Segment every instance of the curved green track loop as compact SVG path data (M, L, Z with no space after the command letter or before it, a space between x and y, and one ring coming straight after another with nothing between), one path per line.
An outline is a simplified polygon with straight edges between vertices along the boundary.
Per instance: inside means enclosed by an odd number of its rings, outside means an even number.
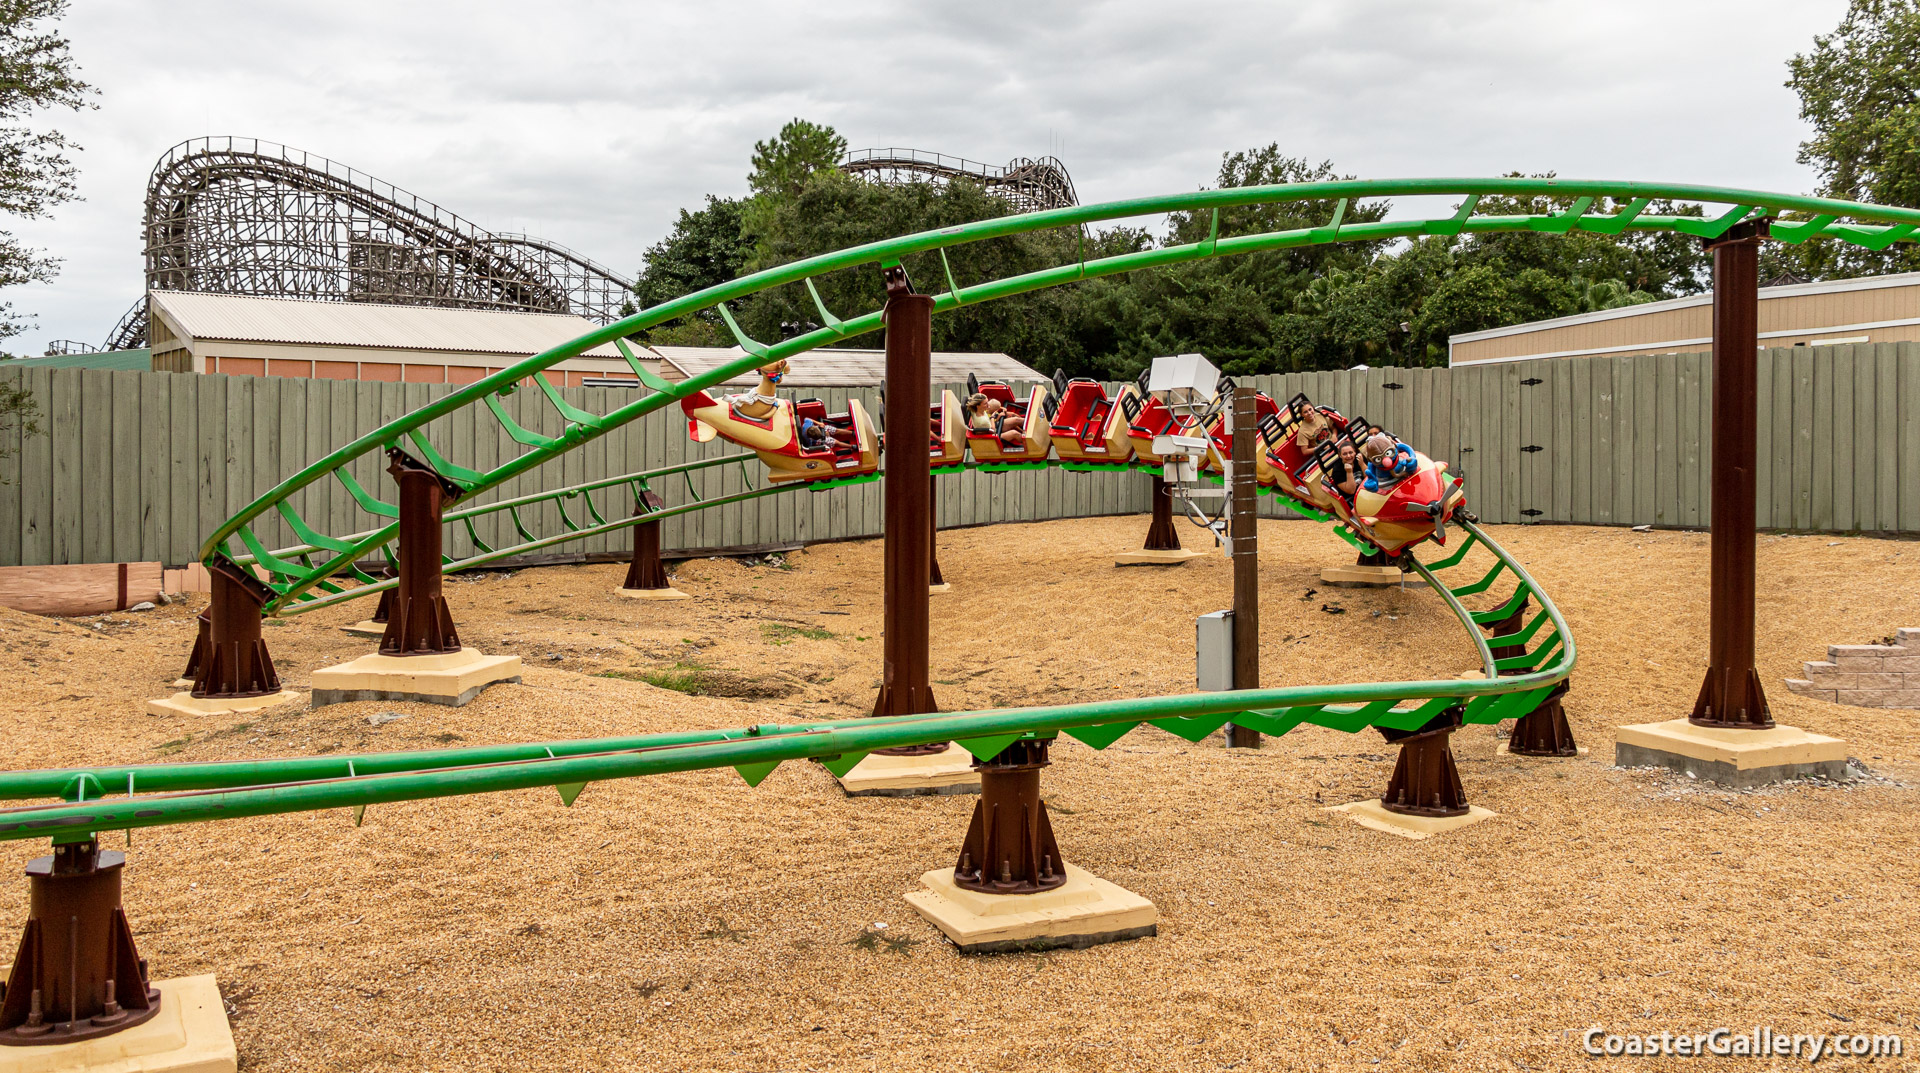
M307 599L329 578L395 538L396 523L346 539L314 532L288 503L296 492L330 475L346 484L371 515L393 517L393 508L358 488L346 470L355 459L390 446L405 446L462 486L469 497L537 467L621 425L774 360L879 329L879 310L843 319L828 317L828 326L772 345L739 336L741 359L672 385L631 364L649 393L602 416L567 404L541 373L562 360L610 343L681 317L779 286L806 284L815 276L1002 236L1173 212L1302 201L1438 196L1461 197L1461 208L1448 217L1346 224L1340 211L1324 226L1221 238L1068 264L937 294L934 312L1105 275L1191 261L1314 244L1515 231L1547 233L1665 231L1713 239L1744 220L1775 217L1774 237L1793 243L1823 236L1877 249L1920 232L1920 210L1883 207L1819 198L1682 184L1504 178L1464 179L1356 180L1209 190L1015 215L871 243L762 271L649 308L484 378L361 437L285 480L219 527L202 545L202 559L250 555L271 572L268 615ZM488 471L465 468L436 449L424 430L432 421L479 404L527 451ZM559 437L536 435L510 421L496 399L529 379L566 422ZM293 562L270 555L252 527L265 514L284 519L301 539L321 550L320 561ZM1477 202L1485 196L1572 198L1566 212L1528 215L1479 215ZM1644 210L1656 198L1720 205L1718 211L1703 217L1648 216ZM1600 198L1621 205L1616 213L1590 214ZM1777 220L1790 212L1805 219Z
M0 773L0 799L62 798L64 803L0 810L0 841L37 838L79 842L95 832L547 786L563 787L563 801L589 781L733 766L753 785L782 761L814 758L840 774L875 749L954 739L984 758L1022 737L1065 734L1102 749L1144 722L1197 742L1229 722L1276 736L1305 723L1354 733L1370 726L1411 731L1457 707L1465 723L1494 723L1529 713L1573 671L1577 651L1564 617L1518 561L1471 523L1462 523L1466 538L1444 559L1411 568L1439 593L1472 636L1483 666L1501 672L1497 677L1228 691L1045 707L739 728L481 748L205 764L118 766ZM767 270L650 308L481 380L353 441L270 490L207 538L202 556L230 555L235 540L274 575L268 613L379 591L372 587L341 592L326 581L395 536L394 525L338 538L312 531L286 504L294 492L330 475L344 482L371 515L392 518L393 509L354 484L344 467L371 451L404 444L475 495L610 430L760 365L880 328L878 310L842 320L823 310L828 327L769 346L741 339L745 357L679 384L667 384L632 362L648 394L603 416L567 405L540 373L559 361L662 323L776 286L809 282L813 276L999 236L1141 216L1252 204L1436 195L1464 198L1456 214L1436 219L1343 225L1341 211L1324 227L1231 237L1071 264L937 294L935 311L1098 276L1194 260L1321 243L1471 233L1668 231L1713 239L1744 220L1772 216L1774 237L1792 243L1824 236L1878 249L1920 232L1920 211L1805 197L1686 185L1529 179L1430 179L1332 182L1205 191L1012 216L870 244ZM527 451L491 471L470 470L441 455L422 432L428 423L480 402ZM560 437L535 435L509 420L495 399L529 377L568 422ZM1477 215L1481 196L1572 198L1567 212L1517 216ZM269 511L287 520L304 544L291 559L265 550L250 526ZM1648 216L1643 211L1654 198L1723 205L1706 217ZM1445 579L1479 545L1496 560L1484 576L1457 586ZM1529 598L1540 608L1519 631L1487 639L1480 626L1505 620ZM1505 578L1513 592L1490 611L1469 611L1459 598L1491 590ZM568 533L528 541L554 543L635 522L599 520L600 530L567 522ZM1588 215L1596 199L1621 203L1617 213ZM1514 645L1524 654L1495 660L1490 649ZM532 503L577 491L565 489L523 499Z
M1456 708L1464 723L1493 723L1527 714L1567 676L1576 664L1574 641L1560 612L1515 558L1470 523L1460 524L1467 538L1445 560L1412 568L1440 594L1472 637L1483 666L1515 667L1503 677L1242 690L1056 706L737 728L459 749L297 758L252 762L110 766L0 773L0 799L62 798L65 803L0 810L0 841L43 838L70 843L107 831L550 786L574 791L592 781L732 766L754 786L782 761L814 758L839 775L875 749L953 739L985 759L1019 738L1067 735L1100 750L1144 723L1197 742L1230 722L1276 736L1305 723L1354 733L1372 726L1411 731ZM1449 588L1439 575L1459 565L1473 546L1484 547L1516 586L1501 610L1474 613L1459 602L1458 594L1477 585ZM1518 634L1485 639L1478 623L1504 618L1525 596L1540 604L1533 620ZM1494 661L1488 645L1529 644L1526 655Z

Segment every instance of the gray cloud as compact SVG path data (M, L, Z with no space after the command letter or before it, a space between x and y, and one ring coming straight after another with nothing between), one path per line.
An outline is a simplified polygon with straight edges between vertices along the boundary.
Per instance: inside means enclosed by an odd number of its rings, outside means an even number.
M544 235L625 271L704 193L741 194L751 145L796 115L835 125L855 147L904 145L994 162L1057 151L1087 201L1191 189L1211 181L1222 152L1278 140L1286 151L1372 178L1555 170L1563 176L1656 179L1804 191L1814 179L1793 157L1804 134L1784 62L1838 22L1845 0L1620 0L1607 6L1558 0L1297 0L1287 3L734 3L262 2L78 0L65 25L87 77L102 89L101 109L62 123L80 139L83 202L16 232L67 259L57 283L8 292L17 308L40 314L40 329L12 345L32 353L57 336L97 342L142 287L138 223L147 172L168 146L205 133L257 136L335 158L493 228Z

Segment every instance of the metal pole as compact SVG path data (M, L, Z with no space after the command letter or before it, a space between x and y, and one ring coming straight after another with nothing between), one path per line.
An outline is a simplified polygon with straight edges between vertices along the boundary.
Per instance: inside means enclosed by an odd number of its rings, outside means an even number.
M196 673L192 696L199 698L237 698L269 695L280 691L280 683L261 631L261 609L273 592L248 570L221 556L207 563L210 576L210 604L206 614L207 642L195 664Z
M931 479L929 454L921 441L924 416L929 413L932 297L914 293L903 268L896 266L885 269L887 300L884 311L888 411L902 416L886 460L884 523L884 676L874 712L876 716L910 715L938 711L929 686L929 593L932 559ZM914 754L944 751L946 742L933 746L909 747Z
M394 604L378 650L381 655L400 656L432 655L460 651L461 644L443 593L443 504L460 496L460 489L424 463L396 448L389 449L389 471L398 485L398 580Z
M1181 545L1173 519L1172 506L1172 491L1162 475L1156 472L1153 477L1152 496L1152 519L1143 550L1181 550Z
M1254 469L1255 434L1258 418L1255 390L1241 385L1234 390L1232 419L1231 509L1229 531L1234 587L1233 628L1235 689L1256 689L1260 684L1257 520ZM1227 735L1228 747L1259 748L1262 736L1255 730L1230 725Z
M671 587L660 556L660 542L659 523L655 521L634 525L634 542L629 571L622 587L635 590L659 590ZM650 489L635 498L635 516L643 516L664 506L664 499Z
M1706 244L1714 256L1713 325L1713 449L1711 510L1710 625L1709 667L1689 721L1699 726L1762 729L1775 725L1755 667L1756 483L1758 246L1768 230L1765 221L1739 225Z

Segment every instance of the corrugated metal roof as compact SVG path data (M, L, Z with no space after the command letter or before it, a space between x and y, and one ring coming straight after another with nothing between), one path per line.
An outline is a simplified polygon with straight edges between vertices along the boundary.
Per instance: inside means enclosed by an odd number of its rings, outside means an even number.
M151 351L145 349L83 354L54 355L10 360L0 366L6 368L66 368L151 371Z
M791 369L782 387L864 386L881 384L885 373L885 354L882 350L820 348L802 353L791 360ZM965 383L969 372L982 379L1035 382L1046 379L1042 374L1003 353L934 352L931 356L932 382ZM688 378L739 358L744 352L739 348L656 346L651 348ZM750 375L732 378L726 384L754 384L758 377Z
M192 339L462 352L527 357L573 339L599 326L576 315L440 308L423 306L307 300L204 293L153 291L149 296L163 315ZM617 350L608 344L585 353L597 357L619 357Z

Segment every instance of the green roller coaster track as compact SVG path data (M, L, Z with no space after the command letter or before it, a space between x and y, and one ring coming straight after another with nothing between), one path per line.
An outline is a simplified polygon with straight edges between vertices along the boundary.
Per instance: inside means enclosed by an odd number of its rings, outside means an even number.
M878 242L759 272L646 310L485 378L359 438L282 482L210 535L201 553L254 562L271 572L268 614L286 613L379 591L379 584L345 590L330 579L394 538L395 524L338 538L313 531L288 504L293 493L331 475L372 515L394 519L398 511L354 483L346 466L370 452L406 443L471 497L634 419L771 361L879 329L878 310L842 321L821 304L811 277L931 251L940 255L948 289L936 297L935 311L1139 268L1319 243L1516 231L1544 233L1666 231L1713 239L1747 219L1771 218L1774 238L1793 243L1826 236L1877 250L1920 232L1920 211L1702 186L1532 179L1335 181L1206 191L1013 216ZM60 798L62 803L0 810L0 840L84 841L100 831L343 807L350 808L407 800L553 785L569 805L590 781L731 766L755 786L781 762L811 758L842 774L872 750L956 739L978 757L992 757L1018 738L1066 735L1101 749L1145 723L1197 742L1229 722L1277 736L1305 723L1355 733L1370 726L1411 731L1455 710L1464 723L1493 723L1529 713L1573 671L1575 642L1559 610L1510 553L1465 521L1465 539L1444 558L1425 565L1407 554L1407 568L1435 589L1469 634L1486 675L1482 678L1256 689L1017 709L730 729L451 750L204 764L112 766L0 773L0 799ZM961 287L945 261L945 247L1002 236L1175 211L1213 211L1213 233L1203 242L1093 260ZM717 308L745 350L742 358L677 385L649 374L624 345L627 335L707 308ZM540 373L565 358L610 342L619 346L650 393L603 416L567 404ZM561 512L564 533L537 538L520 524L517 509L627 482L642 491L648 481L706 466L745 464L748 456L728 456L452 512L449 522L509 509L524 543L450 564L462 567L669 514L608 520L587 502L590 525ZM467 469L444 457L423 433L428 423L478 402L527 451L489 472ZM826 326L771 346L746 338L724 303L770 288L798 283L809 288ZM1335 200L1331 221L1320 227L1220 237L1219 208L1303 200ZM1347 205L1358 198L1461 196L1459 210L1446 218L1343 224ZM558 438L534 434L509 419L497 399L530 378L567 422ZM1569 202L1564 212L1528 215L1476 215L1479 200L1484 197L1550 197ZM268 551L252 528L269 511L285 519L303 545ZM1644 213L1656 198L1725 205L1716 216L1663 216ZM1442 580L1478 545L1493 557L1493 566L1475 580L1454 586ZM1489 592L1505 574L1514 590L1488 610L1470 611L1461 598ZM1488 639L1481 627L1511 620L1531 599L1539 608L1517 631ZM691 510L792 488L776 485L670 509ZM1325 522L1330 518L1281 498L1299 512ZM1516 647L1520 654L1496 659L1493 649Z

